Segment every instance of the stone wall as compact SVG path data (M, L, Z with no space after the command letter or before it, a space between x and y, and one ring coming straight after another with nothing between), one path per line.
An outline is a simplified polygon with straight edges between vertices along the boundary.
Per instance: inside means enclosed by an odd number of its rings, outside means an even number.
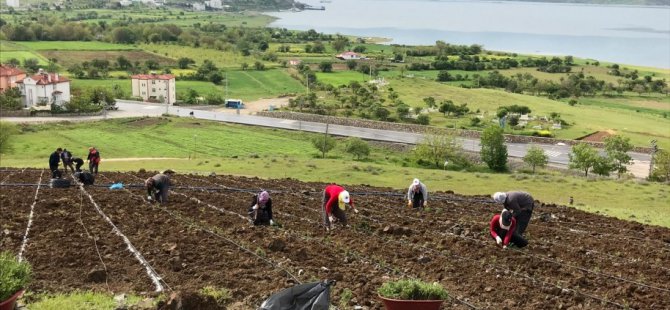
M333 124L347 126L385 130L389 130L416 133L422 134L429 130L439 132L450 133L462 137L475 139L479 139L481 132L479 131L456 129L443 128L413 124L386 122L362 119L328 116L313 114L291 112L279 111L271 112L264 111L255 113L258 116L269 117L312 122ZM580 143L588 143L598 148L603 148L605 143L599 142L592 142L549 138L529 136L513 135L505 135L506 142L513 143L557 144L558 143L563 143L567 145L572 145ZM633 151L643 153L650 153L650 148L642 147L636 147Z

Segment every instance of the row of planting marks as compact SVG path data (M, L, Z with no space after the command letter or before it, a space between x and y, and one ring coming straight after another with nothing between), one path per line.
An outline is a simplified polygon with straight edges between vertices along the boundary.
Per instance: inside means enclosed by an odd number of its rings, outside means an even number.
M292 273L284 268L280 267L278 264L260 256L255 253L241 244L234 241L216 232L186 220L181 216L175 214L166 208L156 207L157 209L166 213L174 219L183 223L186 225L205 232L224 240L233 245L242 251L245 252L266 263L278 270L280 270L289 276L298 283L303 283ZM173 193L184 197L199 204L204 204L211 208L220 212L239 216L242 219L248 222L251 220L234 212L219 208L183 194L171 191ZM141 179L135 175L124 173L127 175L137 179ZM124 189L131 195L138 196L127 189ZM144 202L150 206L154 207L151 203L143 199Z
M44 171L45 170L42 170L39 178L37 187L35 192L34 199L33 203L31 204L30 211L28 219L28 221L18 256L18 260L20 263L23 259L23 253L27 244L29 232L32 225L34 212L34 208L37 202L37 197L41 186L41 182Z
M111 220L101 209L90 194L84 188L83 184L79 183L78 185L81 192L88 197L90 201L96 209L99 214L111 225L113 229L112 231L118 236L122 238L124 242L127 246L129 251L140 263L144 267L147 274L150 278L154 284L156 292L162 292L165 288L161 282L165 283L160 276L149 263L142 255L133 245L130 241L117 227Z
M255 193L257 191L253 189L234 189L206 180L192 178L181 174L180 177L184 177L193 181L202 182L206 182L215 186L220 189L231 191ZM318 227L324 227L322 222L277 210L273 212L292 218L296 218L303 222L312 224ZM380 267L379 268L385 269L389 272L395 272L398 270L393 270L388 267L383 267L381 263L377 259L358 253L355 257L363 263L369 264L369 262L377 262ZM454 296L453 298L458 302L472 309L478 309L478 307L469 302ZM306 237L296 233L292 233L289 231L290 234L307 242L312 242L315 241ZM405 272L399 271L403 276L410 278L417 278L413 276ZM201 190L203 189L194 187L190 189L203 191ZM345 251L352 251L351 248L346 247ZM279 193L283 191L271 191L274 193ZM243 217L241 214L235 213L238 216Z

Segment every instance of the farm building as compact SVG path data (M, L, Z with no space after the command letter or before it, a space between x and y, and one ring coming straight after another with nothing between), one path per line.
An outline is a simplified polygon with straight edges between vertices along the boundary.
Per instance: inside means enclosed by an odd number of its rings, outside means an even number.
M70 101L70 81L65 77L60 76L58 73L51 73L47 72L40 68L36 75L30 76L16 82L21 91L24 101L25 107L29 108L37 106L44 106L53 104L60 105Z
M25 78L26 76L25 72L17 68L15 68L10 66L0 65L0 93L1 93L10 88L17 87L16 82Z
M132 90L132 95L135 97L141 97L144 101L165 103L172 104L176 103L175 77L171 74L139 74L131 76Z
M335 57L343 60L349 60L353 59L354 60L362 59L366 58L357 53L349 51L345 52L337 55L337 56Z

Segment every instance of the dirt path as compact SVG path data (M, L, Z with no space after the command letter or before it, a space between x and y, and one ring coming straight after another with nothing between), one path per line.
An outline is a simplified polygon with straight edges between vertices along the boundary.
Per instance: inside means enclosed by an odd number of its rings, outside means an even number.
M114 162L129 161L133 161L154 160L188 160L188 158L180 158L160 157L142 157L138 158L106 158L101 161L106 162Z

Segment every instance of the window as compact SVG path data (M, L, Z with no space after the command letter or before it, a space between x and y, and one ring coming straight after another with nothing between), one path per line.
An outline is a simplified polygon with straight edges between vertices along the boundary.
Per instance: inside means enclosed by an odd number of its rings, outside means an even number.
M156 92L156 89L154 88L152 88L152 92Z
M156 84L156 81L154 80L152 80L152 84Z

